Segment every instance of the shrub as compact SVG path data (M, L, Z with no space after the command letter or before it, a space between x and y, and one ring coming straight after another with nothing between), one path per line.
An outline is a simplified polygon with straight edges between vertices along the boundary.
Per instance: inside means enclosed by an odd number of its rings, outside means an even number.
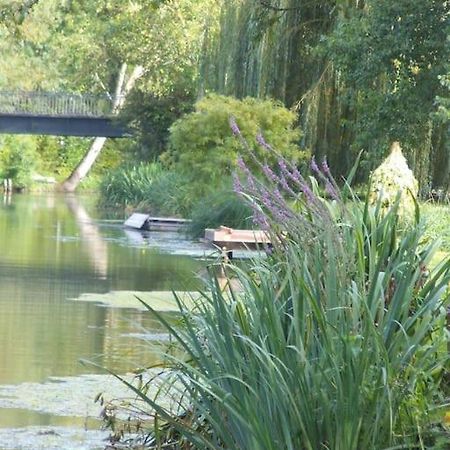
M133 207L156 214L163 214L187 216L192 204L187 195L184 188L186 181L181 177L173 172L166 170L158 163L145 164L141 164L121 167L110 173L102 182L100 186L100 203L104 206L112 206Z
M28 188L31 184L31 176L36 165L35 143L33 138L28 136L21 137L9 135L2 140L1 147L1 156L0 163L2 179L8 178L12 180L14 188L19 189Z
M162 152L166 150L170 126L184 114L192 110L194 99L192 95L182 90L172 92L165 95L158 95L138 88L131 91L124 108L121 112L121 120L128 124L129 127L133 129L136 141L135 152L137 157L142 160L151 160L157 158Z
M141 164L135 165L120 167L110 173L102 182L100 187L101 201L105 205L113 205L122 206L135 205L147 199L154 181L162 175L163 171L162 167L158 164Z
M230 132L229 124L230 117L234 117L242 131L243 135L249 139L250 145L257 155L264 159L274 159L267 151L262 150L253 137L261 132L285 156L300 163L305 157L305 152L300 151L296 145L299 139L299 130L294 128L295 114L276 102L267 100L263 101L252 98L247 98L243 100L217 95L211 95L197 102L195 111L182 117L172 126L169 141L169 149L162 157L163 161L189 177L192 189L196 192L195 196L200 197L214 190L229 176L236 167L241 144ZM246 161L251 165L251 157Z
M160 176L155 179L150 188L147 197L138 204L140 208L160 214L174 216L188 217L191 210L194 199L192 199L187 191L187 182L185 178L173 171L163 170Z
M199 237L203 235L205 228L216 228L222 225L234 228L250 228L253 226L252 215L252 210L236 193L229 190L219 190L199 200L194 206L190 217L192 221L188 229L188 234L194 237Z

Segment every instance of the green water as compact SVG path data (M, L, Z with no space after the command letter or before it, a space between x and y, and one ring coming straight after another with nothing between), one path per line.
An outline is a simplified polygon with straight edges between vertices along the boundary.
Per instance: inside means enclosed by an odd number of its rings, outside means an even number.
M104 219L91 198L50 195L14 195L0 199L0 448L51 448L49 442L40 445L38 441L28 447L18 437L34 432L42 436L64 435L61 426L80 427L86 430L94 427L86 425L95 415L95 409L90 411L91 396L97 387L110 383L110 379L84 380L81 375L100 373L93 367L79 363L82 358L122 373L154 361L157 353L142 341L142 336L164 340L164 332L150 314L134 308L117 308L78 300L86 294L105 294L112 291L141 291L192 290L199 287L194 275L203 264L190 257L176 255L184 246L178 237L170 236L170 244L160 233L151 246L152 237L128 232L118 223ZM63 448L94 448L87 437L86 443L80 444L75 440ZM57 427L50 430L38 431L43 425ZM9 432L11 443L7 444Z

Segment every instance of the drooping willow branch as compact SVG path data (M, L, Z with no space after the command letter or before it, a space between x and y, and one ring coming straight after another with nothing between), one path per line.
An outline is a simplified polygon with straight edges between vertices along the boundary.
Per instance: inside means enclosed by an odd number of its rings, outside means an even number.
M259 3L264 7L273 11L280 12L284 12L298 10L304 7L306 5L301 5L293 7L282 7L274 6L270 1L266 0L259 0ZM309 3L312 4L313 2Z

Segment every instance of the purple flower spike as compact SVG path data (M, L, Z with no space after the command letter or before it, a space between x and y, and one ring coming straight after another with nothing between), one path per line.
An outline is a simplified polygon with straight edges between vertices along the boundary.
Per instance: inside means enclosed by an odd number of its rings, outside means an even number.
M229 122L231 129L234 135L237 136L241 134L240 130L234 117L230 117Z
M266 143L261 133L259 133L256 135L256 139L257 143L261 145L261 146L265 146Z
M264 164L262 170L263 168L263 172L268 179L273 182L277 183L279 182L279 178L278 177L267 164Z
M239 169L248 174L249 170L245 163L243 159L239 156L237 160L237 165Z
M306 182L302 182L301 185L301 189L305 196L307 202L309 206L312 206L314 203L315 205L316 198L313 192Z
M339 198L339 196L335 188L330 181L327 180L325 188L325 192L334 200L338 200Z
M330 177L331 177L331 173L325 156L322 163L322 169L325 174Z
M260 211L256 210L255 209L253 216L253 222L257 225L262 229L265 230L269 229L269 224L265 216Z
M319 174L320 172L319 168L316 162L314 157L312 157L310 164L311 169L314 173Z
M260 133L259 132L256 136L256 140L258 144L266 150L269 151L271 151L271 147L270 146L265 140L262 134Z
M238 194L243 192L243 187L240 180L238 175L235 173L233 173L233 188L234 192L238 193Z

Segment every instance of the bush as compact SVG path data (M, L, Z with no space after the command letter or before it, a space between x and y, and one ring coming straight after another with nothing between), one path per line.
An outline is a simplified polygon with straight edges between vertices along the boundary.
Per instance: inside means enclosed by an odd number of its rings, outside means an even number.
M233 228L252 228L253 224L252 217L252 210L236 193L229 190L219 190L219 191L199 200L194 206L190 217L192 221L188 229L188 234L194 237L199 237L203 235L205 228L216 228L222 225Z
M32 184L31 176L36 165L35 141L31 136L21 137L10 135L2 139L1 146L1 157L0 161L1 175L1 179L12 179L14 189L22 189L27 188Z
M192 204L184 190L185 180L173 172L167 171L158 163L150 163L120 167L104 178L100 186L100 203L104 206L134 207L155 214L162 214L187 216Z
M300 163L305 157L305 152L300 151L296 144L299 139L299 130L294 128L295 114L276 102L267 100L263 101L251 97L243 100L217 95L211 95L197 102L195 111L179 119L170 129L169 150L161 157L164 162L189 177L192 189L198 198L217 189L236 167L239 154L242 144L230 131L230 118L234 117L244 136L248 138L251 147L261 160L273 160L273 156L259 146L253 137L260 133L288 158ZM252 166L252 160L249 156L246 162Z
M437 437L430 432L433 424L439 425L436 403L440 395L440 382L449 362L445 327L446 311L450 301L450 258L429 271L429 264L437 245L422 245L423 224L407 225L398 220L398 203L384 215L379 204L373 208L354 199L352 206L344 201L325 164L321 170L313 163L318 178L309 183L291 166L280 160L280 183L262 185L246 171L246 190L258 221L272 232L273 253L267 260L256 260L249 271L228 264L224 269L239 280L242 290L237 292L231 283L226 291L214 280L193 312L180 305L185 328L177 329L155 312L185 353L185 357L164 355L172 368L171 389L178 400L178 409L167 409L167 401L147 396L146 391L130 386L144 403L156 412L152 442L155 448L170 443L174 448L199 449L301 450L326 448L346 450L400 448L436 448ZM324 199L317 194L320 181L333 199ZM287 203L279 191L284 184L287 193L294 196L293 203Z
M133 129L136 142L135 151L136 156L141 160L152 160L158 157L162 152L166 150L170 126L184 114L191 111L194 103L194 97L182 90L177 91L164 95L158 95L138 88L131 91L124 108L121 112L121 120L128 124L129 127Z
M193 200L187 191L187 183L186 179L173 171L163 170L160 176L155 179L150 188L147 197L139 203L139 208L157 213L158 214L173 216L188 217L192 208Z
M120 167L106 176L100 185L101 203L106 206L123 206L136 205L148 198L153 182L162 175L163 171L162 167L158 164L140 164L135 165Z

